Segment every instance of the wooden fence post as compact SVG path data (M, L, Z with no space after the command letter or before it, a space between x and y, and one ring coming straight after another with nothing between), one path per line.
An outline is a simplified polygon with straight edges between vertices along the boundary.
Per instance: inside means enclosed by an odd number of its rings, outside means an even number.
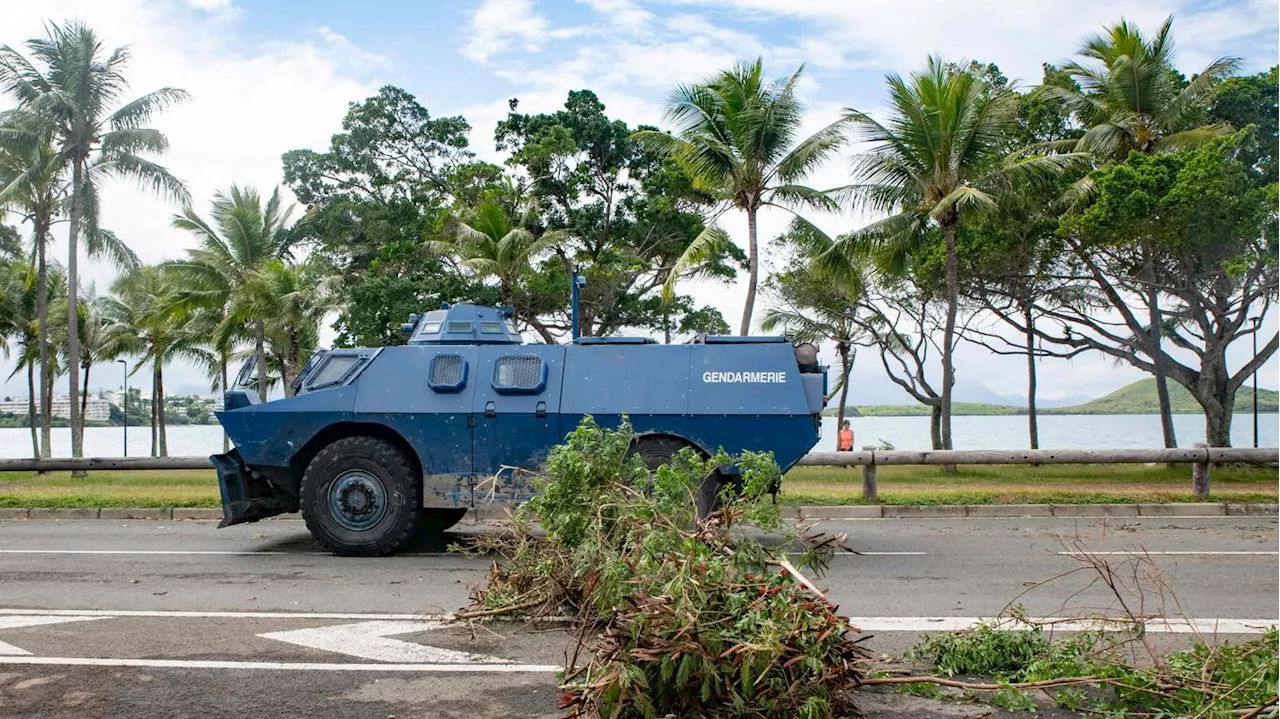
M875 446L862 446L863 452L872 452L872 461L862 467L862 474L863 480L862 495L864 500L871 501L878 501L877 472L874 456Z
M1205 461L1195 462L1192 467L1193 494L1195 499L1199 501L1207 501L1209 496L1210 488L1210 464L1207 460L1208 456L1207 450L1205 454ZM1193 446L1198 449L1207 449L1208 445L1204 443L1195 443Z

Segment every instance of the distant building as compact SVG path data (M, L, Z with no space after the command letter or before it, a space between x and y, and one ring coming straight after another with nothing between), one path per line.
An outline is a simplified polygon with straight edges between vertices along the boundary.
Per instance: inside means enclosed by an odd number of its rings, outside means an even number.
M89 396L85 408L84 419L105 421L110 419L111 402L100 397ZM6 398L0 401L0 414L10 414L24 416L29 412L28 398ZM71 409L68 395L54 395L51 407L53 417L69 418ZM35 411L40 412L40 403L37 398Z

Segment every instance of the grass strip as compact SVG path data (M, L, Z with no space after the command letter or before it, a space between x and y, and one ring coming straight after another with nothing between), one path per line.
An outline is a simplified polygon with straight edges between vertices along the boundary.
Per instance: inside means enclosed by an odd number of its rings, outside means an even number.
M962 468L952 475L933 467L888 466L878 469L880 504L933 505L1156 503L1192 502L1189 467L1130 465L1005 465ZM220 501L215 472L208 470L131 471L92 471L87 478L73 479L69 472L0 472L0 507L35 508L126 507L144 508L219 507ZM786 474L778 500L785 505L866 505L861 496L861 472L856 468L799 467ZM1275 469L1231 466L1213 469L1211 501L1275 503L1280 493Z

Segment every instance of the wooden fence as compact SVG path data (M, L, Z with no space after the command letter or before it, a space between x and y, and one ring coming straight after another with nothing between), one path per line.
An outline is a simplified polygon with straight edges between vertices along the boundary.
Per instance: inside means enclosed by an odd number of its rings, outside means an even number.
M1222 448L1199 444L1191 448L1154 449L943 450L937 451L881 450L868 446L856 452L816 452L808 454L797 463L801 466L858 466L863 468L863 495L873 501L877 496L876 467L884 465L958 466L962 465L1167 463L1192 465L1193 495L1202 500L1208 497L1211 465L1224 463L1275 464L1280 461L1280 448ZM212 468L207 457L125 458L104 458L0 459L0 471L188 470Z

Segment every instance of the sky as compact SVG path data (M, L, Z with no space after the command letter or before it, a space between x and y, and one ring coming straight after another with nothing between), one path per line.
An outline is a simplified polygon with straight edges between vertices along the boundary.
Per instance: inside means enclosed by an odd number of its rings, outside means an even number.
M995 62L1009 77L1034 86L1044 62L1061 63L1090 35L1123 16L1151 31L1172 14L1180 69L1189 75L1223 54L1239 56L1245 73L1261 72L1277 62L1279 18L1276 0L1079 0L1071 3L905 0L463 0L409 1L147 0L0 0L0 43L16 46L42 32L45 20L79 19L97 30L109 46L129 45L133 57L129 75L134 95L169 85L189 90L193 101L165 113L153 125L167 133L172 147L161 161L189 185L196 209L204 213L214 192L235 183L269 189L281 182L280 154L293 148L325 149L348 106L389 83L409 90L434 116L463 115L472 124L471 148L482 158L501 162L491 136L513 97L525 113L558 110L569 90L589 88L598 94L612 117L636 124L663 125L662 102L676 83L696 81L737 61L762 57L769 73L782 76L805 66L799 89L810 130L828 124L847 106L877 114L884 101L884 76L918 69L931 52L952 60ZM149 263L177 257L193 240L168 224L177 207L130 185L113 185L103 192L103 221ZM1040 395L1047 398L1098 396L1146 375L1100 356L1041 361ZM998 394L1023 394L1024 361L963 344L957 354L959 398L985 388ZM909 398L890 384L868 352L856 365L851 403L909 402ZM694 285L683 288L720 309L731 326L737 326L746 282L731 285ZM181 364L165 371L170 392L208 390L201 372ZM814 187L836 186L847 181L847 158L838 158L809 178ZM848 232L866 219L832 214L812 218L828 232ZM84 276L104 292L114 276L113 267L90 260ZM766 211L761 218L762 241L781 232L788 218ZM92 390L119 388L118 367L90 380ZM722 222L734 238L745 239L745 218L730 212ZM25 381L17 376L0 387L0 394L25 395ZM1278 367L1275 357L1262 373L1261 385L1276 387ZM1241 342L1230 357L1236 367L1248 357L1248 342ZM147 387L148 373L139 371L130 385ZM1274 332L1277 312L1265 319Z

